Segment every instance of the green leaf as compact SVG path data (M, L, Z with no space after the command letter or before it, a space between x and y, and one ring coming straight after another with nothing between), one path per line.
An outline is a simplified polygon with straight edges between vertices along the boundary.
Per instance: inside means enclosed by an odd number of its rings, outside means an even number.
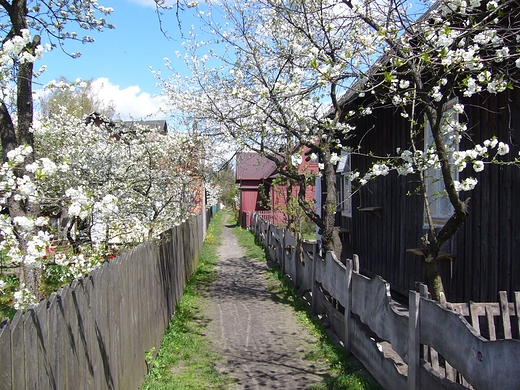
M395 79L396 78L389 73L387 72L386 71L384 75L385 81L390 82L394 81Z

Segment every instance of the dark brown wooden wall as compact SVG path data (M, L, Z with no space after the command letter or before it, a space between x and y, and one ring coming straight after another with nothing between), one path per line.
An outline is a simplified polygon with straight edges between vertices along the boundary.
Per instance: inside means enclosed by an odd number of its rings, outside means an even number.
M520 194L520 169L516 167L487 166L483 172L477 174L470 167L464 172L479 179L478 187L470 193L470 216L463 227L442 250L457 255L453 261L445 260L440 264L440 271L444 282L448 300L455 302L465 302L472 300L479 302L496 301L499 289L508 291L511 300L513 290L520 290L520 266L517 251L520 246L520 209L515 202ZM372 181L352 197L353 212L351 221L343 218L341 225L350 228L350 236L344 242L346 255L359 254L361 267L369 274L378 274L388 281L396 291L406 294L409 289L414 289L417 282L426 282L422 258L406 252L410 248L420 248L423 232L423 202L421 196L413 193L419 183L414 175L402 177L393 172L387 176ZM520 137L520 92L509 91L498 96L490 96L461 100L465 104L469 133L474 141L480 143L494 134L511 146L511 156L518 156ZM408 125L394 109L379 109L358 123L355 137L347 142L354 147L361 143L362 152L383 156L389 153L395 154L396 147L409 146ZM352 167L362 172L366 171L374 160L368 157L352 156ZM381 207L380 217L374 213L358 211L367 207ZM460 145L461 150L472 148L472 141L464 140Z

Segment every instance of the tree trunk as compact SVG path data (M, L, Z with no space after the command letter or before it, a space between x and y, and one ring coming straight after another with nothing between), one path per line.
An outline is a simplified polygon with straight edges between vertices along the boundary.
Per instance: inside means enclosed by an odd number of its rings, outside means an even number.
M7 162L7 153L22 145L34 146L33 134L31 130L33 119L32 79L34 66L32 62L19 63L16 76L17 92L16 106L17 112L16 130L10 113L5 102L0 102L0 134L2 147L3 161ZM11 28L4 40L12 39L16 35L21 35L22 30L28 28L27 17L27 0L14 0L9 7L3 6L12 24ZM39 215L40 207L26 199L16 200L12 196L6 200L8 212L11 218L20 217L34 218ZM25 285L35 296L41 296L39 289L41 274L41 267L28 266L24 259L20 265L20 283ZM27 254L28 244L27 233L19 231L17 226L13 225L23 255ZM24 49L32 53L40 42L40 37L36 35L33 41ZM16 175L20 177L24 175L33 176L30 172L25 171L25 166L20 170L16 170ZM32 154L26 157L25 164L35 162L34 149Z
M330 161L330 151L326 150L323 154L324 166L324 173L323 171L325 186L325 199L322 212L323 214L323 232L322 237L325 250L334 252L338 260L341 260L342 244L338 231L335 227L336 199L336 178L335 167Z
M295 210L293 210L293 188L292 181L287 178L285 188L286 193L285 212L287 220L287 229L293 234L297 233L296 229L296 225Z
M428 285L432 295L432 298L437 301L441 301L440 300L441 293L444 294L444 289L442 279L438 271L438 260L437 255L428 255L425 257L425 261L427 277Z

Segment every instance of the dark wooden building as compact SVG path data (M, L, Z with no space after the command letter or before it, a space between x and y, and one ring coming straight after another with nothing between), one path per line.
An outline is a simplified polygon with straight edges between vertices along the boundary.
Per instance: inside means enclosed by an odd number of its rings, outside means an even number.
M448 300L452 302L483 301L497 301L499 290L506 290L512 301L514 291L520 291L520 206L515 203L520 200L520 169L515 166L503 166L488 164L482 172L475 173L470 167L460 174L459 181L469 174L479 180L475 190L460 193L462 197L471 197L469 204L469 216L463 226L442 249L447 255L439 264ZM346 189L339 194L337 224L346 234L344 240L344 256L359 255L361 268L366 274L378 274L390 283L395 293L407 294L408 289L415 289L417 282L427 283L422 256L415 254L413 250L421 247L421 238L426 232L423 198L417 191L419 180L415 175L399 176L395 171L371 181L354 194L347 203L345 192L348 188L346 172L350 170L366 172L375 160L355 154L338 171L338 186ZM520 90L513 90L494 95L482 95L458 99L465 107L467 130L473 141L463 138L460 144L460 151L475 147L471 142L480 143L493 136L510 145L510 152L506 159L513 159L519 156L520 146ZM355 136L347 142L354 147L361 146L361 150L378 156L395 155L397 147L409 148L409 125L394 108L381 108L374 110L372 115L360 119L355 130ZM357 103L355 99L348 104L354 107Z

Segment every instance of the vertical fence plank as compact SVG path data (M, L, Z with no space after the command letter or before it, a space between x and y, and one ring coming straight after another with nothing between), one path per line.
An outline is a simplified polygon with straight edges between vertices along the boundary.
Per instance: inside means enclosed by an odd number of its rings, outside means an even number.
M456 379L457 371L446 361L445 360L446 378L452 381L455 381Z
M123 255L121 258L121 268L120 272L123 276L122 285L122 294L124 302L124 306L122 309L122 329L123 339L122 353L123 361L122 374L120 386L123 388L129 388L136 383L135 373L136 369L133 358L136 351L135 346L135 340L137 336L130 338L126 336L132 334L132 309L134 296L133 295L133 290L130 286L131 281L129 259L127 255Z
M470 301L469 306L471 321L473 327L476 331L478 335L481 335L480 324L479 320L478 311L476 304L474 302Z
M108 263L102 267L98 268L96 274L94 294L94 300L96 311L95 331L96 333L96 348L97 354L100 358L100 368L97 372L97 375L100 376L101 388L106 389L114 389L114 383L111 368L110 346L109 342L110 336L109 330L111 325L110 289L110 285L112 281L110 277Z
M318 256L317 243L314 243L313 246L312 270L311 283L311 311L313 315L318 314L316 313L317 299L317 290L316 273L317 263L319 259Z
M24 345L25 353L25 380L27 389L38 389L38 371L37 338L36 330L34 326L35 318L34 308L31 308L24 313L23 318Z
M516 319L516 323L518 327L518 336L520 339L520 291L515 291L515 307Z
M353 265L353 261L349 259L346 260L345 285L346 295L344 313L344 336L345 340L344 341L346 350L350 352L351 344L351 319L352 297L352 281Z
M50 366L48 349L52 344L52 339L49 338L48 332L47 301L43 301L35 307L34 326L36 330L37 338L37 345L38 373L38 388L45 389L56 389L53 368Z
M25 353L24 330L22 312L18 311L15 315L11 324L11 338L12 364L12 389L26 389L25 374Z
M90 377L91 375L92 388L102 388L103 368L101 356L99 352L97 334L96 332L97 326L96 322L98 317L95 299L95 273L93 273L84 278L82 282L86 308L88 314L83 317L84 319L85 335L87 343L87 348L89 355L90 364L88 368L91 373L89 371Z
M64 306L68 327L68 339L70 343L70 347L72 351L75 369L69 372L69 379L75 388L82 388L82 387L86 380L87 362L81 338L85 335L82 335L83 327L80 309L82 308L78 307L78 294L77 290L79 285L78 280L74 280L71 284L66 294L64 294Z
M359 257L357 254L353 254L353 272L359 273L360 266Z
M83 374L82 377L82 385L86 388L94 388L94 374L93 351L91 340L94 336L92 325L92 314L90 304L89 294L86 288L88 278L78 280L73 292L74 309L75 307L78 326L77 332L78 334L78 339L79 353L81 356L81 362Z
M496 331L493 312L491 308L492 307L486 306L485 310L489 333L489 338L492 342L496 340Z
M48 336L49 340L53 340L52 345L48 348L49 360L55 379L56 389L63 389L67 388L66 374L67 366L67 361L65 353L65 337L64 322L60 308L59 302L62 298L56 293L52 293L48 301L47 308L48 330Z
M144 281L142 274L143 267L147 267L150 268L150 252L148 250L141 252L142 254L138 259L136 255L131 257L131 263L134 289L133 290L135 296L132 314L134 331L136 335L136 350L134 360L139 383L147 372L145 360L145 351L147 350L146 339L143 332L144 328L143 322L145 317L146 307L144 303L144 292L141 287Z
M409 293L409 334L407 362L408 366L408 371L407 390L420 390L420 363L419 359L420 355L420 339L419 318L420 294L411 290Z
M154 319L155 317L156 290L157 288L158 282L156 279L156 273L155 269L156 265L155 250L154 255L150 260L149 267L144 273L145 278L147 287L147 293L144 297L144 305L147 309L145 324ZM145 326L145 332L147 336L147 349L154 347L158 350L158 346L156 343L154 328L155 327Z
M80 369L75 330L77 329L77 323L74 312L71 286L65 286L60 292L61 300L58 301L61 313L62 319L60 326L60 332L57 337L63 337L65 340L64 351L66 356L65 360L67 367L67 388L79 388L81 380L79 371Z
M499 291L500 309L501 316L502 320L504 335L504 339L512 339L511 327L511 323L509 309L509 305L506 291Z
M430 354L430 347L427 345L423 345L421 346L420 346L422 357L424 361L429 362L431 361ZM418 288L419 296L425 298L429 298L430 294L429 293L428 286L422 283L419 283Z
M120 372L119 368L121 335L120 330L120 316L121 302L118 281L118 260L116 257L115 261L111 261L108 265L107 270L110 279L109 284L109 291L108 295L109 299L108 305L110 314L110 325L108 328L109 339L108 337L108 350L110 365L110 371L112 375L113 385L113 389L119 389Z
M9 320L5 320L0 323L0 357L3 357L0 361L0 390L12 390L12 362L11 339L11 328Z

